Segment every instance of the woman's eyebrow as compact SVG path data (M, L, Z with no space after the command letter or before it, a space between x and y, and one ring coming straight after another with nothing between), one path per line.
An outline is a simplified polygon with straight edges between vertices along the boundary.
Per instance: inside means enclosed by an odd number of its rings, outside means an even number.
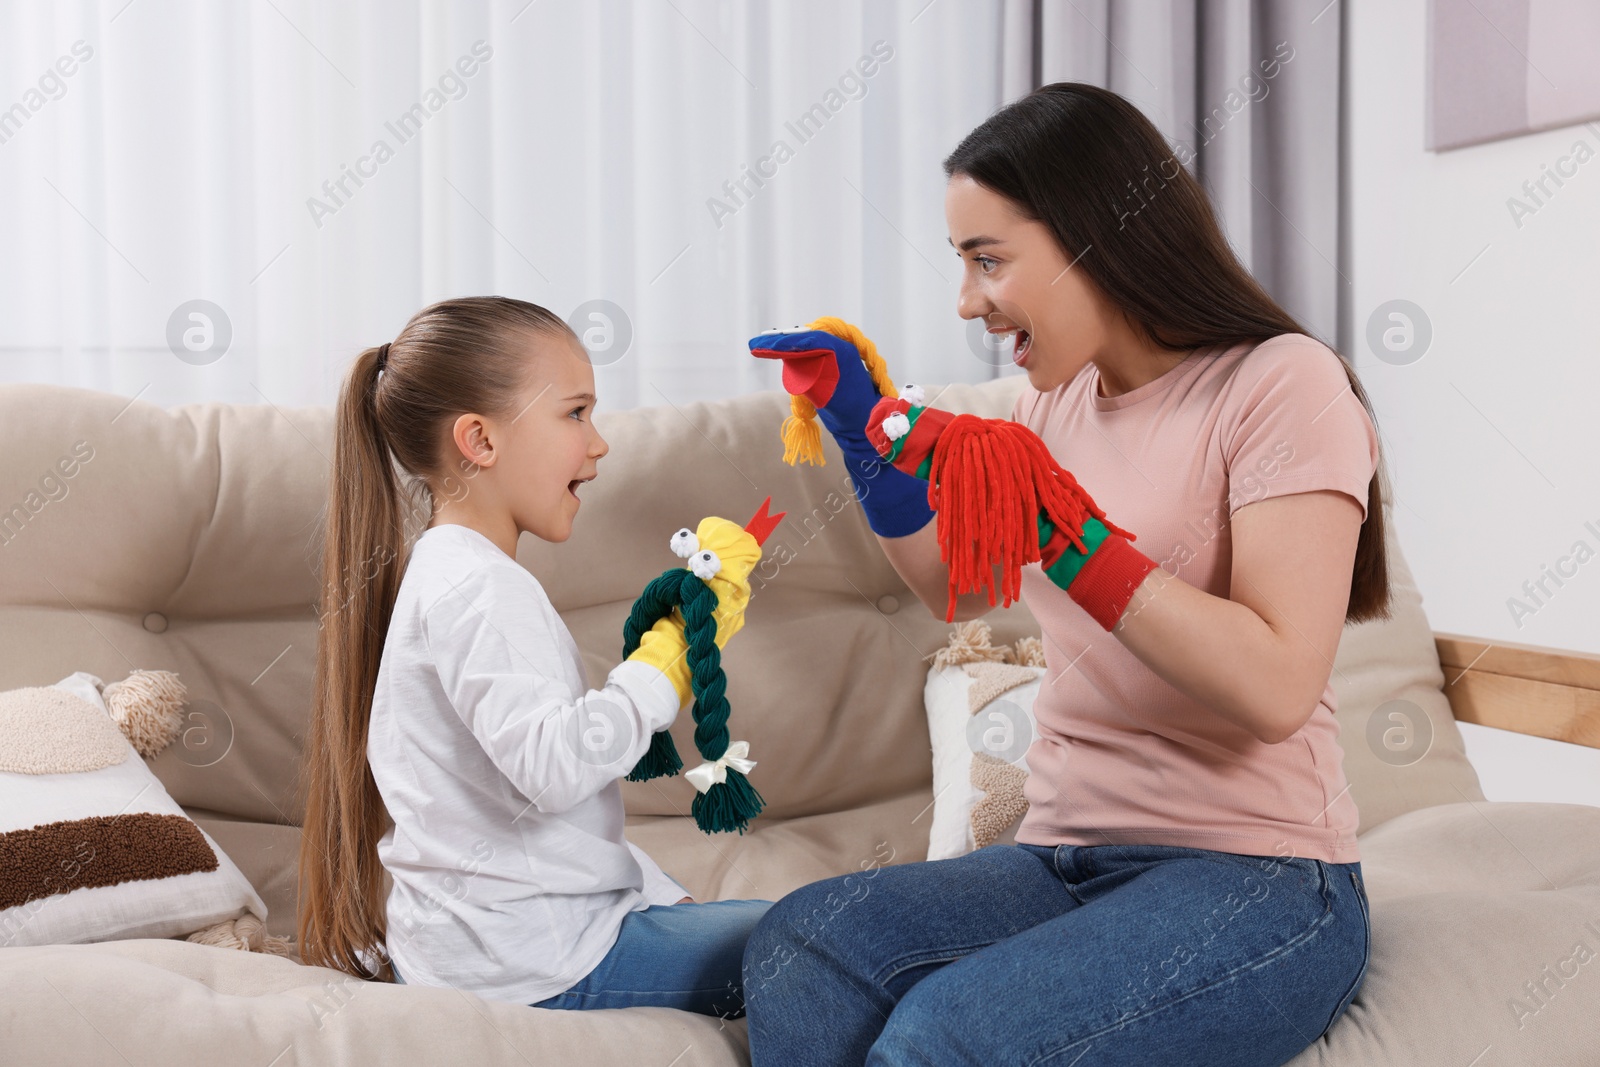
M966 239L955 247L961 252L966 252L979 247L1002 244L1001 239L983 235L979 235ZM954 242L947 238L953 246Z
M585 392L566 397L563 399L569 401L576 400L583 400L591 402L595 400L594 394Z

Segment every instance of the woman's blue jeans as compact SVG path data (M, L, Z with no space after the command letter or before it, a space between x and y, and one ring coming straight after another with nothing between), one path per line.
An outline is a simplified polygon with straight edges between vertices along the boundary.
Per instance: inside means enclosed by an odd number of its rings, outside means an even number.
M1370 923L1359 863L1335 864L1309 858L1254 856L1161 845L1036 846L993 845L960 858L885 867L820 881L790 893L770 908L746 945L743 969L753 1067L948 1065L1084 1067L1122 1064L1247 1067L1283 1064L1315 1042L1345 1011L1365 976L1370 952Z
M639 1007L665 1007L733 1019L745 1015L740 965L747 939L772 903L764 900L729 900L651 906L625 915L614 947L585 977L565 991L530 1006L560 1009L594 1009ZM405 984L396 967L396 981Z

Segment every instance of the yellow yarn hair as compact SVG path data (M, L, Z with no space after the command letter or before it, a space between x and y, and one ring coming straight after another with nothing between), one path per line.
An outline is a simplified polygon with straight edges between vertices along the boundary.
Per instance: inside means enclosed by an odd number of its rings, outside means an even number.
M791 400L792 415L785 420L781 432L785 447L784 460L790 466L802 461L815 466L826 465L821 446L820 428L816 425L816 407L809 399L801 395L792 395ZM857 348L870 377L881 396L896 399L899 394L890 377L886 364L871 340L855 326L835 317L821 317L809 324L807 329L827 332L850 342Z

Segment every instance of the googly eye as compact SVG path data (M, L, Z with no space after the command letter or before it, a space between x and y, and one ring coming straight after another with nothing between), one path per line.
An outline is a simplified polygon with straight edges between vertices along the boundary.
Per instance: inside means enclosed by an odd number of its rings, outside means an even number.
M924 389L919 385L907 382L901 389L899 397L906 400L911 404L917 406L924 406L926 402Z
M909 418L903 413L895 412L886 416L882 422L882 430L886 438L891 441L897 441L908 433L911 425Z
M722 567L722 562L715 552L708 550L702 550L693 554L689 562L689 567L696 576L703 580L709 580L718 574Z
M675 555L686 559L699 550L699 544L695 532L687 528L681 528L671 537L669 544Z

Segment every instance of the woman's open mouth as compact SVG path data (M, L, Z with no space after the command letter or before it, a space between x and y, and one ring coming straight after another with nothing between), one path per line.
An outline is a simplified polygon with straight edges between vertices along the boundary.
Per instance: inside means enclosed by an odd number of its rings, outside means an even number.
M1018 329L1015 334L1015 345L1012 357L1015 365L1023 366L1030 350L1032 338L1030 333L1026 330Z
M570 481L567 488L569 493L574 499L578 499L577 489L586 482L592 481L595 476L591 476L587 478L581 478Z
M1011 359L1016 366L1023 366L1031 347L1032 338L1029 332L1019 327L1006 327L1002 329L994 329L989 331L1001 339L998 343L1003 343L1004 336L1010 334L1014 346Z

